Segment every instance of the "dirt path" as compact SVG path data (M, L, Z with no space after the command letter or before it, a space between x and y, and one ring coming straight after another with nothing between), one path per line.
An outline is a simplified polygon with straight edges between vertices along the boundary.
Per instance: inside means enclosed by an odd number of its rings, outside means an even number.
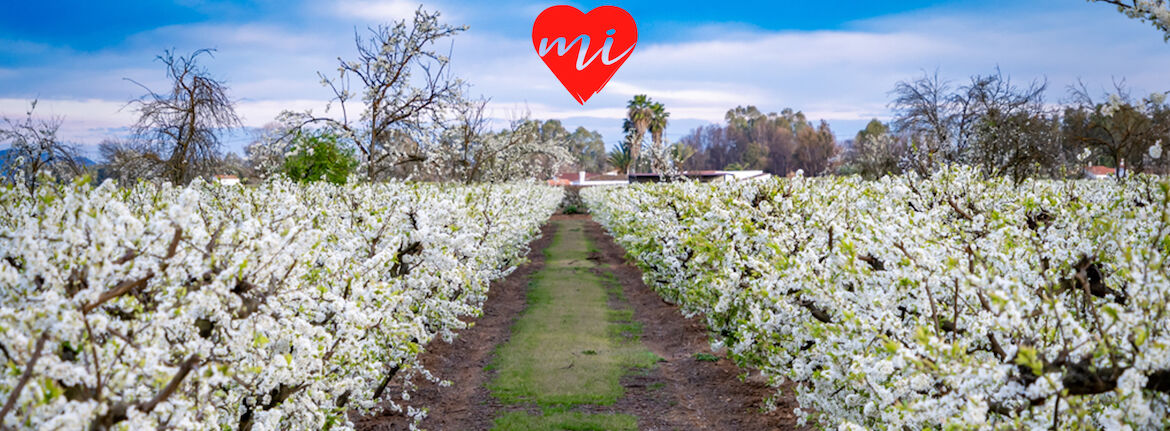
M528 296L528 307L513 327L511 339L497 350L491 369L495 374L488 386L492 394L506 404L506 409L498 414L493 430L584 430L637 431L638 416L614 409L614 405L626 392L621 379L627 374L649 372L661 359L648 350L640 340L642 326L633 320L633 314L613 277L589 256L599 253L585 233L586 219L562 219L552 221L558 227L554 240L546 252L545 266L531 276L532 283Z
M626 396L615 406L622 410L638 412L639 429L647 431L658 430L779 430L798 429L793 411L798 405L790 395L775 401L776 410L764 412L763 400L776 392L760 380L756 372L745 382L738 377L746 372L721 355L712 355L705 325L700 317L685 319L676 306L670 305L643 283L641 271L626 261L625 252L597 223L590 220L585 233L599 249L597 260L618 279L628 302L633 307L635 320L642 323L642 340L646 347L665 360L648 375L628 375L623 382L627 389ZM709 361L713 356L719 359L714 362Z
M425 429L436 431L445 430L489 430L496 411L503 406L492 396L486 388L490 375L485 369L490 363L496 347L509 339L512 324L525 308L530 275L544 266L545 257L543 252L551 242L555 232L553 223L543 226L541 237L530 243L529 262L521 266L506 278L498 280L491 285L482 315L471 328L463 330L452 343L436 340L428 344L421 358L423 365L437 376L452 383L450 387L442 387L422 380L411 400L410 405L430 407L429 414L422 424ZM385 412L379 415L353 419L357 430L384 431L409 429L410 420L403 415L392 412ZM401 385L391 388L387 393L399 393Z
M610 284L610 306L616 308L625 307L632 310L632 319L641 325L641 341L645 348L663 359L648 371L633 370L622 378L623 395L612 405L588 405L571 407L557 415L615 414L636 416L638 430L753 430L796 429L794 415L795 401L788 397L776 401L777 410L762 413L762 400L774 392L757 378L739 379L744 372L722 356L712 363L705 327L699 319L684 319L675 306L668 305L642 283L640 271L626 262L624 251L587 216L554 216L555 222L573 221L574 226L583 223L584 233L595 249L587 258L597 264L591 270ZM409 404L430 407L430 412L421 427L432 430L486 430L493 428L494 421L507 411L536 414L541 410L531 405L505 405L492 395L487 388L497 371L487 371L498 348L510 339L513 325L526 307L531 275L546 266L544 249L548 247L555 233L554 222L543 228L543 235L531 245L530 262L493 285L482 317L450 344L440 341L430 343L422 362L438 376L453 383L449 388L422 382ZM388 413L382 415L353 419L359 430L405 430L409 420L400 414Z

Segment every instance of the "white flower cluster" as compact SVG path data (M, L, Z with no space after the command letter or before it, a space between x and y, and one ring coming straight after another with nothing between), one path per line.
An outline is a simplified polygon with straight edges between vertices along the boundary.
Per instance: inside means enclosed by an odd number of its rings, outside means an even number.
M1160 29L1167 33L1165 37L1170 38L1170 3L1165 0L1132 0L1132 4L1127 8L1121 8L1125 13L1132 18L1139 18L1150 22Z
M396 183L347 186L276 181L254 188L197 183L181 188L143 184L126 190L112 184L45 186L34 191L10 186L0 190L0 399L0 429L348 429L350 411L366 412L387 399L396 410L409 395L412 378L435 379L416 360L424 345L436 337L450 338L467 324L462 318L479 315L490 281L506 275L522 260L528 243L560 202L562 191L533 183L461 186ZM401 394L384 393L392 378L405 389Z
M715 185L692 183L648 185L581 191L593 214L637 260L649 285L689 314L703 314L716 339L739 363L756 367L774 382L795 381L800 417L843 429L952 429L1163 429L1170 426L1170 276L1170 185L1159 178L1136 176L1126 181L1026 181L1018 186L1005 179L982 180L975 169L956 167L927 178L895 177L869 182L854 178L797 178Z

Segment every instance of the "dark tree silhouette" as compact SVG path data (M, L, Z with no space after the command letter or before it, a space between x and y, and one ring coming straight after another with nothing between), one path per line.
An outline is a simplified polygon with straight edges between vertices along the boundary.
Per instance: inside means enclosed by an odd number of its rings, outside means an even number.
M228 88L224 82L212 78L208 71L197 63L201 55L212 56L213 50L200 49L187 56L177 56L170 49L157 58L166 66L166 74L172 85L167 93L158 93L141 84L134 82L146 90L147 94L129 103L140 113L133 134L143 151L155 154L159 161L162 175L173 183L180 184L188 182L198 176L214 173L221 145L220 135L224 130L242 126L235 109L235 103L228 96Z

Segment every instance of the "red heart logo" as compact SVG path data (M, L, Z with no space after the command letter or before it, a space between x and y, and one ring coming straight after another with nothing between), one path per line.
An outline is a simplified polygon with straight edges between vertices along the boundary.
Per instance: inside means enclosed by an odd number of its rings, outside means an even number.
M576 100L583 105L592 96L602 89L631 54L637 41L637 29L633 18L623 9L613 6L601 6L585 14L572 6L558 5L546 9L537 17L533 26L532 39L537 53Z

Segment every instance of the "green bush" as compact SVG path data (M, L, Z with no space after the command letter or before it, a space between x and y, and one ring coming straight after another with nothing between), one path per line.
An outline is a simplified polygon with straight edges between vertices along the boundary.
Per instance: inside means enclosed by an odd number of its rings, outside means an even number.
M330 131L322 131L298 132L293 141L293 153L286 158L283 167L284 173L292 179L301 182L326 181L336 184L344 184L349 174L357 165L352 149L345 146L340 142L338 135Z

